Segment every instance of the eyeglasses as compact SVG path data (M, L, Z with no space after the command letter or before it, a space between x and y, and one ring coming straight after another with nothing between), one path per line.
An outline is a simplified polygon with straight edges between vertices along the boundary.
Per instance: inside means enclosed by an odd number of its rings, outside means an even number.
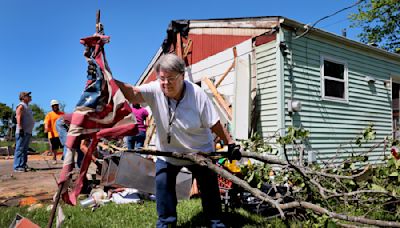
M160 77L158 74L157 77L161 82L171 82L171 83L175 81L178 77L182 75L182 73L178 73L177 75L170 77Z

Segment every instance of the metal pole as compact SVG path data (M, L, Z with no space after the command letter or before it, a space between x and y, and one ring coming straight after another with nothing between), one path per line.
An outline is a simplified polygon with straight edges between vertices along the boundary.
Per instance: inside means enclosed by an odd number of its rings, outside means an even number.
M56 211L57 211L57 207L60 199L61 193L61 192L66 181L65 181L61 183L59 187L57 192L55 201L54 201L52 209L49 220L47 226L47 228L51 228L53 224L54 219Z

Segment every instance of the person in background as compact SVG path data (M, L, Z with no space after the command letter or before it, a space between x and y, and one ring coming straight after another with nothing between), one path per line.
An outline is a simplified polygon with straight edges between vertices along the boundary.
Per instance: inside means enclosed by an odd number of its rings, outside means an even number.
M57 164L57 150L62 148L62 145L59 138L59 134L57 131L56 126L56 122L59 117L65 113L59 110L59 102L56 100L51 100L50 104L51 104L52 111L47 114L44 121L44 128L45 126L44 132L49 134L48 135L48 136L50 148L51 153L53 153L53 164Z
M56 121L56 129L59 135L60 143L62 144L63 148L63 155L62 160L66 157L67 149L67 147L65 145L67 139L67 135L71 121L72 117L72 114L68 113L68 114L61 115ZM80 168L81 166L82 161L84 157L84 154L80 148L76 148L77 155L77 159L76 164L77 162L77 167Z
M80 147L77 151L78 152L78 156L77 165L79 168L81 167L84 156L88 153L91 142L91 139L86 138L81 140ZM101 175L101 163L99 159L98 158L99 153L96 149L92 154L91 157L91 161L96 165L98 170L95 172L99 171ZM83 157L80 160L79 156ZM80 156L79 154L80 152L81 154Z
M132 111L135 115L137 121L138 133L134 136L126 136L124 139L128 149L134 149L143 147L146 136L147 122L147 118L149 114L148 111L139 104L133 104L132 107Z
M34 125L34 120L32 111L29 107L29 104L32 100L31 96L31 92L20 92L19 97L20 102L17 106L16 111L16 136L15 134L16 142L16 146L14 154L14 162L13 166L14 172L25 172L29 170L29 168L27 165L28 156L27 155L30 141Z
M213 133L220 137L228 147L228 156L232 159L237 159L240 155L240 146L235 144L228 132L223 127L211 101L203 90L195 84L184 79L185 71L185 62L175 54L164 54L154 66L158 80L136 87L122 82L116 81L126 98L132 103L147 103L151 109L156 125L157 136L156 141L156 149L160 151L189 152L210 152L214 151ZM218 185L217 174L206 167L202 167L187 160L183 160L170 157L159 156L156 162L156 203L158 216L157 227L175 227L177 222L177 216L176 177L182 167L187 167L198 181L202 200L203 211L211 227L225 227L221 220L221 202Z

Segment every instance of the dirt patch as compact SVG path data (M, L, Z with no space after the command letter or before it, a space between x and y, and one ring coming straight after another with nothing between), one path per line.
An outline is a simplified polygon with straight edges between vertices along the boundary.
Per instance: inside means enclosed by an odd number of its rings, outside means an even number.
M59 176L63 164L58 159L58 164L51 164L52 156L32 155L28 155L28 166L34 169L33 171L18 173L13 172L13 157L4 157L0 158L0 205L5 206L14 206L19 205L22 198L33 197L42 202L43 201L50 201L57 190L57 184L56 180Z

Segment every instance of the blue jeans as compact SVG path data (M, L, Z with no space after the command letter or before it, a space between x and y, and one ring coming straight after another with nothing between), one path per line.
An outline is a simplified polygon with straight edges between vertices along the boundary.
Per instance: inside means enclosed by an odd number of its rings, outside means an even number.
M64 122L62 117L61 117L56 120L56 129L59 134L59 138L61 143L63 146L63 158L67 157L66 156L67 151L67 147L65 145L67 138L67 130L64 125ZM84 156L83 152L78 148L76 151L77 153L77 166L80 168L82 160L83 160Z
M81 164L84 158L84 154L80 149L79 147L76 151L77 155L77 160L76 164L77 162L77 167L80 168L81 168Z
M23 135L21 134L16 134L16 146L14 154L14 162L13 166L14 170L18 169L19 168L25 168L27 164L29 143L32 135L28 133L24 133Z
M176 226L177 218L176 205L177 207L176 186L176 177L182 167L172 165L162 160L158 159L156 162L156 199L158 218L156 226L162 228L172 226ZM221 202L218 184L217 174L207 168L196 165L186 166L191 171L193 176L197 179L201 195L202 205L205 216L209 221L214 220L219 221L221 214ZM226 227L220 222L211 224L211 227Z
M137 135L133 136L127 136L124 138L127 145L128 150L135 149L143 147L146 136L146 131L139 131Z
M56 129L59 134L59 139L60 141L63 146L63 158L65 158L66 154L66 150L67 148L65 146L67 134L67 130L64 126L64 122L62 117L61 117L56 120Z

